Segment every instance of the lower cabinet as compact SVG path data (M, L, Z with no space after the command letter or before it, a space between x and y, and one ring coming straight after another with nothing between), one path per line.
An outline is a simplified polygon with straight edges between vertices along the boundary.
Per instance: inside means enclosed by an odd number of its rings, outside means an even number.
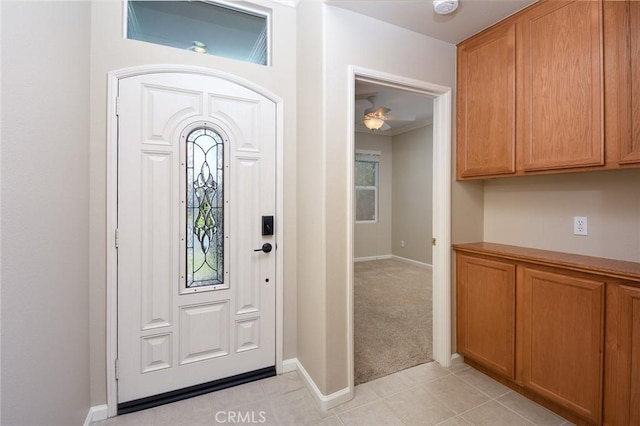
M518 266L518 309L520 324L518 340L521 358L519 377L523 386L577 414L595 424L599 423L601 418L604 308L604 282L570 275L563 272L550 272Z
M640 425L640 288L616 283L608 285L607 290L606 335L604 405L604 424L612 426L625 425Z
M457 350L471 363L517 391L557 412L578 425L640 426L640 264L486 243L456 244L457 301Z
M457 308L459 313L458 330L458 352L474 359L504 376L513 379L515 362L515 266L508 263L463 255L459 255L457 261L458 288L457 293Z

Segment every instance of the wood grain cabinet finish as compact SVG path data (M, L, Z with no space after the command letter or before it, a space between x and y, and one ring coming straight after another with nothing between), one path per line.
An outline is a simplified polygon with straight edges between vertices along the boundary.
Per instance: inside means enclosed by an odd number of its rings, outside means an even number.
M460 46L457 52L457 100L458 104L457 125L458 150L457 155L457 169L458 177L486 176L502 174L511 174L515 172L516 115L515 82L516 77L515 32L515 24L507 24L498 27L475 38L470 42Z
M457 266L457 327L458 349L468 363L515 390L580 425L596 425L621 426L640 425L640 263L586 256L485 242L454 244Z
M640 425L640 288L617 284L609 284L607 290L605 360L604 419L604 424L610 426Z
M604 282L575 276L564 272L555 272L519 267L518 276L518 310L521 322L519 341L521 361L519 370L522 385L579 415L593 424L599 424L601 420L602 392L604 304Z
M640 2L635 0L604 1L604 34L605 90L606 99L605 114L607 150L607 162L614 162L623 167L640 163Z
M522 93L522 116L523 128L521 152L524 170L528 171L600 165L604 164L602 54L603 27L601 2L576 0L568 2L553 1L540 3L521 15L522 35L519 39L518 48L522 55L523 88Z
M515 347L515 264L463 255L458 255L456 264L458 281L457 292L458 324L458 351L506 377L514 379Z
M640 167L640 0L541 0L492 27L458 44L457 107L457 176L458 180L630 168Z

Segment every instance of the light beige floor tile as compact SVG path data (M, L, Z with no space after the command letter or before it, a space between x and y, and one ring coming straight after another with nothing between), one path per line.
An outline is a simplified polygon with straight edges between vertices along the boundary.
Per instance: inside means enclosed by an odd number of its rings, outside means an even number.
M477 426L530 426L533 424L500 404L494 401L491 401L462 414L462 418L472 425Z
M97 426L152 426L153 422L153 415L149 409L141 411L114 417L98 422L93 422L92 425Z
M472 368L470 368L455 373L456 376L466 382L476 387L488 395L492 398L497 398L512 391L507 387L478 371Z
M264 400L256 402L248 402L243 405L236 406L235 408L227 410L213 410L214 424L251 425L259 424L266 426L277 426L279 424L268 400Z
M343 424L338 417L334 415L334 416L329 417L316 424L315 426L343 426Z
M411 386L415 386L417 384L400 372L380 378L367 383L376 394L380 397L385 397L404 390Z
M241 405L244 405L248 402L257 402L266 398L265 394L262 387L259 382L252 382L222 390L203 395L210 401L213 411L228 410Z
M562 425L563 426L576 426L575 424L569 421L565 421Z
M153 416L153 426L203 426L213 424L213 412L210 404L205 395L188 399L174 403L168 404L153 408L150 410Z
M451 375L422 385L425 389L436 397L442 403L457 413L461 413L488 401L490 398L485 394L461 380L453 375Z
M355 386L354 391L354 398L351 400L334 408L333 411L336 414L349 410L368 403L379 399L379 396L371 389L370 383L371 382Z
M260 383L266 396L271 396L278 395L300 389L304 387L304 384L297 371L287 373L261 380Z
M423 364L404 370L402 373L413 381L417 383L423 383L431 381L445 376L451 374L449 370L442 367L436 362L428 362L430 363Z
M434 425L456 415L454 412L439 402L437 398L429 393L421 387L415 387L388 397L384 400L397 417L401 419L406 425Z
M452 360L452 365L448 369L449 372L454 373L471 368L466 364L464 362L464 358L462 357L458 357Z
M444 422L438 424L437 426L469 426L470 424L461 417L459 416L449 419Z
M507 407L539 426L561 426L566 420L534 402L515 392L511 392L497 399L498 402Z
M403 422L398 418L384 401L377 402L374 402L337 415L345 426L378 426L387 425L391 426L398 425L398 426L403 425Z
M331 411L323 411L318 405L306 388L303 388L283 394L274 396L269 399L272 409L275 414L277 421L282 425L300 426L316 424L324 419L333 415Z

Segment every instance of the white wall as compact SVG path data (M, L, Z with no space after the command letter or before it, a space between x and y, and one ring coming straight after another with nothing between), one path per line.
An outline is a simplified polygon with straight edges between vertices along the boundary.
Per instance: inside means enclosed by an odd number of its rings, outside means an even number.
M380 155L378 178L378 220L374 223L356 223L354 227L354 258L391 255L392 225L392 180L393 150L392 137L371 133L355 132L355 143L356 149L379 151Z
M2 249L2 344L2 416L0 423L7 425L78 425L83 423L89 407L89 238L89 76L90 2L2 2L2 57L1 90L2 94Z
M432 213L433 173L433 125L429 125L393 137L393 199L392 254L427 264L432 264L432 225L433 217Z
M485 181L485 195L484 232L486 241L629 261L640 262L640 170L625 170L497 179ZM588 236L573 236L573 216L588 216Z
M299 262L298 336L306 336L298 341L298 357L323 393L327 395L347 387L351 372L348 365L347 294L349 247L346 238L348 227L348 192L352 183L347 175L350 154L348 112L350 86L348 66L353 65L450 87L455 86L455 46L339 8L315 2L299 5L308 11L298 16L298 27L312 34L299 35L299 43L306 40L306 45L299 44L298 60L307 92L298 94L300 105L298 118L301 124L298 128L299 148L309 152L300 163L299 188L304 185L316 191L313 200L298 200L299 231L314 237L298 254ZM482 188L476 182L462 187L454 183L452 197L453 227L459 229L452 234L454 242L482 239L482 221L476 221L482 214ZM306 73L308 63L316 66L315 72ZM368 48L367 40L375 40L376 49ZM312 224L317 228L312 233L302 229ZM451 136L455 142L454 119ZM307 103L316 107L304 108Z
M106 404L106 311L106 232L106 169L107 73L117 69L150 64L181 64L205 67L225 72L251 81L263 87L283 99L284 103L284 213L284 247L280 247L285 256L284 275L284 359L295 357L297 344L296 317L296 145L296 19L294 7L259 0L255 2L266 9L272 9L272 42L273 46L272 63L269 67L185 51L123 38L123 6L121 2L99 1L92 2L91 27L91 102L90 184L91 188L90 209L90 274L91 286L90 295L91 317L91 405Z

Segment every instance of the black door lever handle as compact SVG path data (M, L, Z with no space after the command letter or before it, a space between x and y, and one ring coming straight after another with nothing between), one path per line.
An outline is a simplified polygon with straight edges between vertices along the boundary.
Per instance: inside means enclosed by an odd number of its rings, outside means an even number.
M272 245L269 243L264 243L261 248L253 250L255 251L253 252L263 251L261 252L268 253L272 251Z

